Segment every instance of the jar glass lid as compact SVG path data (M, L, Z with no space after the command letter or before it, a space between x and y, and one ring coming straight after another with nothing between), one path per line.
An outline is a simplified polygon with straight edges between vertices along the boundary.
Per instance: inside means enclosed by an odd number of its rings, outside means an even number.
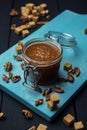
M47 35L46 33L44 37L48 39L56 40L59 44L60 43L61 46L68 47L73 47L77 45L77 43L75 37L70 34L66 33L58 32L52 31L48 31Z

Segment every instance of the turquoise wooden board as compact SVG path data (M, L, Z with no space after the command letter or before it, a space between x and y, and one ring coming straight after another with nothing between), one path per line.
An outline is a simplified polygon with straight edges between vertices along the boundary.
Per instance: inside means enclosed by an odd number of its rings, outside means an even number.
M85 34L84 33L84 28L86 28L87 26L87 15L79 14L67 10L57 16L47 24L43 26L39 29L33 33L22 40L23 44L30 39L44 37L44 34L48 32L49 31L57 31L62 32L69 33L76 37L77 43L78 43L77 47L69 49L70 48L63 48L63 58L61 64L61 66L59 72L59 76L65 76L66 74L66 73L63 69L63 64L67 61L71 62L73 66L73 67L77 66L80 68L81 72L80 76L77 79L75 76L75 80L74 83L68 83L70 82L64 83L56 83L59 84L61 88L63 88L65 92L63 94L59 94L60 98L60 103L58 104L58 108L54 111L50 111L47 107L47 102L43 101L45 102L41 105L36 107L34 104L35 100L39 98L44 98L45 101L45 99L41 94L31 89L29 89L23 86L22 84L24 80L23 77L23 70L21 70L20 66L20 62L17 62L12 56L16 54L15 49L15 47L16 45L12 47L8 50L2 54L0 56L0 89L1 89L28 107L42 117L48 121L52 121L65 106L72 98L84 84L87 80L87 61L86 63L87 57L87 35ZM5 83L2 79L2 74L7 74L3 67L6 62L8 62L8 61L12 62L13 66L13 70L12 71L14 75L19 74L21 75L22 79L17 83L13 83L10 81L9 83ZM41 86L43 90L50 86ZM52 87L56 84L51 84L50 87Z

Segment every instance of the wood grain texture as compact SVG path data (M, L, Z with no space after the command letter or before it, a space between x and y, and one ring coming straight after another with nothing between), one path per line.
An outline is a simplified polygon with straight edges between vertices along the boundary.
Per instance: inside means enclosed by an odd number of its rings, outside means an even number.
M59 2L60 12L66 10L66 9L79 13L83 14L87 14L87 5L86 7L87 3L87 0L65 0L67 1L63 0L59 0Z

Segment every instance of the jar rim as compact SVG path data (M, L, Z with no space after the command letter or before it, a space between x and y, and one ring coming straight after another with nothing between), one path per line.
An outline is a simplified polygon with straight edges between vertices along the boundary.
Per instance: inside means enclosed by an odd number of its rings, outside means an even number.
M41 38L34 38L28 41L23 45L22 56L24 60L28 63L30 64L28 65L32 65L32 64L36 66L41 66L39 67L43 66L41 67L45 66L49 66L54 64L59 61L62 57L63 50L60 44L56 41L51 39ZM60 54L56 59L52 60L44 61L40 61L34 60L28 57L25 52L27 47L31 44L37 44L38 43L43 43L47 44L51 43L49 44L54 45L60 50Z

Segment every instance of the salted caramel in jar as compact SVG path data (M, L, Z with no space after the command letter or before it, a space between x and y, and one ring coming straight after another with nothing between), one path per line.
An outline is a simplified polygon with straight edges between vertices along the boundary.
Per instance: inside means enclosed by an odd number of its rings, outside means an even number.
M30 81L33 83L35 83L35 82L42 85L46 85L53 82L54 81L55 81L58 75L58 72L60 64L62 57L62 50L61 45L57 42L53 40L47 39L43 38L45 39L38 38L40 39L34 39L30 40L26 43L25 44L23 47L23 58L25 66L24 69L25 76L23 77L25 77L27 82Z

